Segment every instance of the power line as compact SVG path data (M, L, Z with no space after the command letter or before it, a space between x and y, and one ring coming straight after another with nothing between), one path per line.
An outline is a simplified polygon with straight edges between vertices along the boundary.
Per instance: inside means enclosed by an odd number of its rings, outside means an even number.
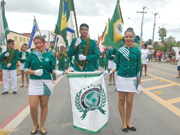
M180 19L180 17L170 22L163 25L163 26L173 22L179 19Z

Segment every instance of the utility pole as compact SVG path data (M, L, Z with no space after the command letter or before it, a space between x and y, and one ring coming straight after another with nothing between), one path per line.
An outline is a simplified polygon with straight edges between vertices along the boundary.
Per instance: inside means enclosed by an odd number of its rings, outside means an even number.
M148 13L146 12L144 12L144 11L146 7L143 7L143 11L139 12L141 11L137 11L137 13L142 13L142 19L141 30L141 34L140 45L142 45L142 41L143 33L143 25L144 17L144 13Z
M156 21L156 17L158 13L155 13L154 16L154 25L153 30L152 43L153 48L154 46L154 39L155 31Z

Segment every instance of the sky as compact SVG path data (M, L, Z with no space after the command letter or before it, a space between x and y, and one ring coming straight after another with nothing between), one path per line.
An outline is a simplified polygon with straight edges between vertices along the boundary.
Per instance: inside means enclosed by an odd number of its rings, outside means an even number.
M143 32L143 41L147 41L148 39L152 39L153 32L154 16L155 13L159 13L156 18L155 37L154 41L159 41L159 37L158 32L159 28L163 27L167 29L167 37L171 36L170 35L175 37L176 41L180 41L180 18L179 14L180 2L179 0L120 0L120 5L124 22L123 27L123 33L128 27L132 27L137 35L140 35L141 31L142 15L141 13L137 13L137 11L143 11L143 7L145 7L146 5L144 17ZM34 16L35 16L39 26L40 30L51 30L55 29L55 25L57 21L59 9L59 4L60 0L5 0L6 3L5 8L5 13L7 21L8 21L9 29L16 32L21 33L31 33L32 29L33 22ZM117 0L74 0L77 17L78 27L82 23L86 23L90 26L89 32L92 39L96 39L101 36L109 17L110 18L112 17L116 4Z

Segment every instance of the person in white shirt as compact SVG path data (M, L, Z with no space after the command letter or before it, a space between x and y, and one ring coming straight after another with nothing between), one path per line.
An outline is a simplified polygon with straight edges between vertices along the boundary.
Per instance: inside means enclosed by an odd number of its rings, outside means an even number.
M176 78L180 78L180 50L179 53L179 57L178 55L176 59L178 60L177 68L178 73L179 71L179 76Z
M145 70L145 76L147 76L147 64L149 61L149 49L147 49L147 44L144 44L142 49L141 50L141 55L142 65L141 69L142 67L141 72L142 75L143 68L144 66Z

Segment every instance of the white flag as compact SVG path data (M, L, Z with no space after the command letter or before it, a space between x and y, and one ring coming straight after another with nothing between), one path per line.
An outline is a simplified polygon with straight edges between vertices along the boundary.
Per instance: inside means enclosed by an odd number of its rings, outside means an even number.
M106 127L107 124L109 119L109 109L108 105L106 87L103 72L70 72L67 77L69 78L70 91L72 108L73 118L73 127L78 129L81 130L92 133L98 133L102 128Z
M5 33L3 21L2 12L1 5L0 7L0 45L4 45L5 39Z
M75 26L73 22L73 18L74 14L73 16L73 11L70 11L70 16L67 23L67 35L68 45L69 47L71 43L73 38L75 38L75 32L74 28Z

